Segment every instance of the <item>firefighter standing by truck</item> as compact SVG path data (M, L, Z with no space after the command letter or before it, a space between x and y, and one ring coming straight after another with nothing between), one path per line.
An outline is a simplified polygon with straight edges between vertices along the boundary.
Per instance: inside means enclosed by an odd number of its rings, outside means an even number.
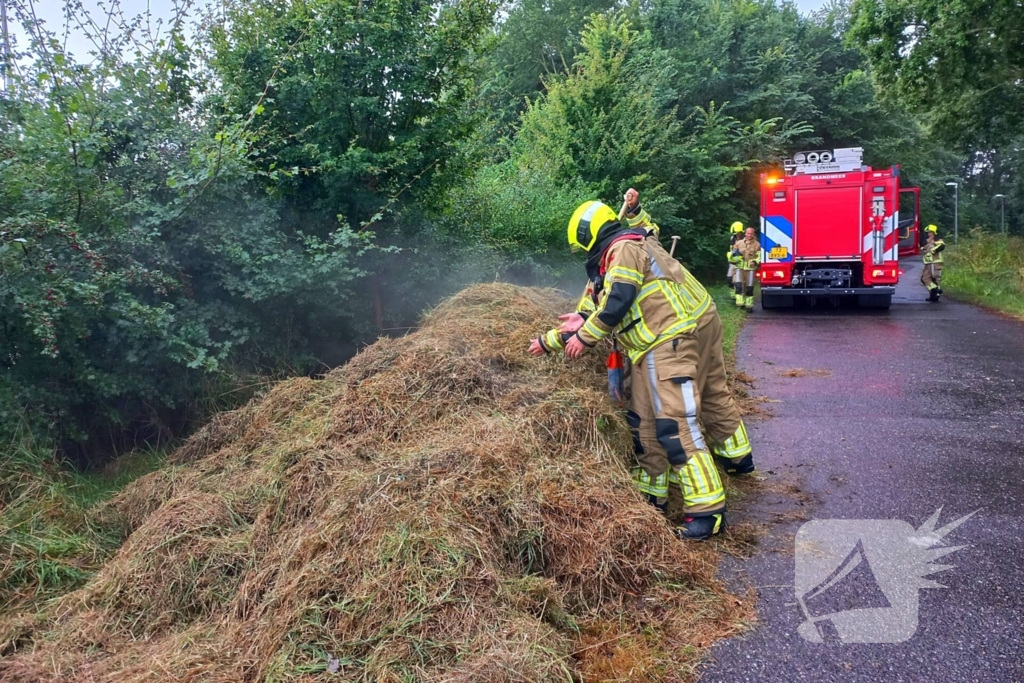
M744 238L744 228L743 223L739 221L735 221L730 228L731 233L729 250L727 253L727 259L729 263L727 274L727 281L730 287L735 287L737 270L736 266L732 261L732 253L738 242Z
M936 225L932 224L927 226L926 231L927 238L923 250L923 259L924 265L921 277L921 281L928 291L928 301L938 302L940 296L943 292L940 286L943 264L943 258L942 253L945 248L944 242L937 234L938 229Z
M748 227L745 232L744 239L735 244L731 253L731 259L737 270L735 285L735 302L738 307L744 307L749 311L753 309L754 299L754 285L755 273L760 263L761 246L755 236L754 228Z
M670 482L679 483L684 503L684 521L675 531L682 538L703 540L719 532L725 523L725 491L697 420L701 417L700 354L696 321L683 304L686 295L682 267L654 240L649 240L647 228L627 228L620 223L614 210L599 202L586 202L575 211L568 225L569 246L587 251L588 292L594 301L593 311L573 313L574 319L532 341L529 351L535 355L563 350L568 358L578 358L585 350L614 335L634 365L631 403L636 425L638 467L633 470L633 480L650 501L663 510L667 504Z

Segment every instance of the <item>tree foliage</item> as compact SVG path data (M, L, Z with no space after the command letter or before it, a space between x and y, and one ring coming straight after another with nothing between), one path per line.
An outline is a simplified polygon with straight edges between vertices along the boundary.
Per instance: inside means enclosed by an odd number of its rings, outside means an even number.
M354 319L367 308L357 302L357 283L371 274L375 256L389 246L365 226L378 212L402 210L400 189L420 179L413 193L438 192L448 177L442 170L469 121L462 106L469 82L465 64L489 19L487 4L375 3L372 9L354 3L240 5L231 10L231 37L220 27L209 33L209 49L187 45L179 32L124 61L123 53L107 54L87 65L74 62L37 21L22 13L23 22L37 35L13 96L4 101L0 200L1 415L6 426L25 420L84 455L123 445L121 433L157 440L180 433L196 414L196 399L224 382L244 380L251 372L310 370L327 357L341 358L368 326Z
M952 146L960 155L959 168L954 167L945 179L959 178L968 199L967 212L970 223L997 223L1001 204L994 196L1002 193L1011 225L1017 226L1024 215L1024 187L1021 182L1020 161L1024 147L1024 9L1020 3L965 0L938 3L933 0L855 0L849 37L867 53L877 83L888 99L901 101L920 114L935 140Z
M1016 2L982 2L978 0L953 0L945 3L932 0L858 0L854 3L851 38L863 46L871 60L879 83L927 110L937 131L953 141L984 145L999 145L1019 136L1024 119L1024 6Z

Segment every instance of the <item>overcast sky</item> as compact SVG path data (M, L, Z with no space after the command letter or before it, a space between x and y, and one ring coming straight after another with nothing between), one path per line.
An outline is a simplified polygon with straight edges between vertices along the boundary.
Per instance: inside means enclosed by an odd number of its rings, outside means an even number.
M120 5L125 17L130 18L144 13L149 10L152 20L151 25L155 32L157 19L163 19L166 25L167 20L174 15L175 0L121 0ZM46 22L47 29L59 35L63 40L65 23L62 0L33 0L37 17ZM82 33L78 27L72 27L67 40L68 48L79 60L86 61L90 51L95 51L95 47ZM105 23L110 0L82 0L82 5L88 9L94 22L101 24ZM824 5L825 0L794 0L802 13L808 13L816 10ZM28 44L21 27L12 15L10 28L19 45L23 48ZM195 0L190 14L194 17L198 12L198 8L208 5L211 0Z
M181 6L187 3L180 0L176 3L172 0L120 0L119 4L123 18L129 21L149 11L151 19L149 25L155 34L159 28L158 20L163 20L164 34L168 20L175 15L175 5ZM63 0L31 0L36 15L41 21L45 22L45 27L62 41L65 39L66 25ZM96 52L96 47L86 36L78 25L73 24L67 32L67 48L79 61L88 61L90 52ZM111 6L111 0L81 0L82 5L89 13L93 22L102 27L106 26L108 10ZM10 30L21 49L25 49L29 44L22 27L15 17L13 11L9 10L9 18ZM211 0L197 0L191 3L194 8L188 13L194 18L198 13L198 9L208 5ZM116 19L110 27L112 34L117 32ZM30 0L22 0L26 7Z

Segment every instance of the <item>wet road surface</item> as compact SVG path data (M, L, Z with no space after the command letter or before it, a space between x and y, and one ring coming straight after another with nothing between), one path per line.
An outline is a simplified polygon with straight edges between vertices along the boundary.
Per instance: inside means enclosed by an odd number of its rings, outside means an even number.
M768 475L762 490L733 505L731 523L767 525L757 551L748 559L725 558L722 575L736 588L757 587L759 622L752 631L714 646L702 682L791 681L1024 681L1024 324L946 299L936 305L925 301L918 262L904 262L905 273L889 312L827 311L755 311L749 317L738 344L737 367L755 379L751 394L779 401L761 404L774 416L748 420L757 466ZM952 568L928 576L946 588L918 588L912 565L929 548L963 546L935 562ZM979 511L943 538L921 526L942 506L936 529L969 513ZM819 520L903 520L837 524ZM797 580L798 558L805 569Z

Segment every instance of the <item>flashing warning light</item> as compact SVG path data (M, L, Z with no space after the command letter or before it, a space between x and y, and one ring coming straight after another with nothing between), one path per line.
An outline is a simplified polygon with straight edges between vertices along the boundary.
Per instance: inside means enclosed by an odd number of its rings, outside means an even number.
M773 185L777 183L778 182L778 178L774 177L767 177L765 181L765 183L769 185Z

